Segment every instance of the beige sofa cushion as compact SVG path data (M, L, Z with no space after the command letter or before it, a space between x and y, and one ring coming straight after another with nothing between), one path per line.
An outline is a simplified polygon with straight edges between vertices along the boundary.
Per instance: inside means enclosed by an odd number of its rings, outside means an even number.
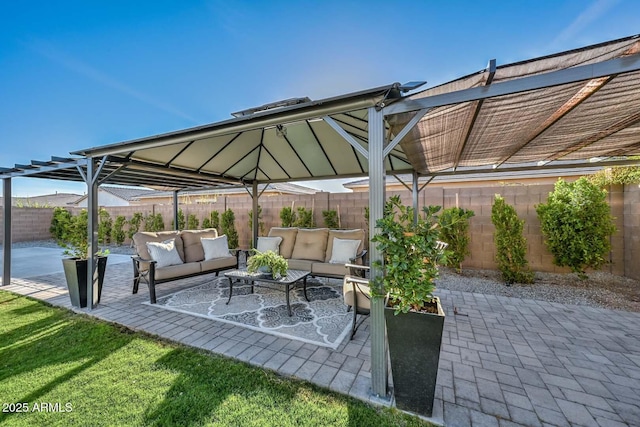
M165 280L183 276L185 276L197 274L201 271L199 263L184 263L186 264L175 265L161 268L155 270L155 280Z
M348 270L344 264L334 264L318 262L314 262L311 269L312 274L316 274L324 276L326 275L342 277L350 272Z
M330 230L328 236L327 242L326 255L323 261L328 263L331 260L333 244L333 240L334 238L350 240L360 240L360 245L359 245L356 253L361 253L364 247L365 233L363 229L356 229L352 230Z
M135 248L138 255L145 260L150 260L151 258L146 245L147 242L163 242L171 239L175 239L175 245L182 260L184 262L185 258L182 238L177 231L167 231L163 232L139 232L134 234L133 239Z
M325 260L327 244L327 237L330 229L325 228L320 228L318 229L300 229L297 234L293 252L291 258L298 259L303 259L323 262Z
M186 263L197 262L203 261L205 257L203 248L200 239L204 237L207 238L214 238L218 237L217 229L211 228L212 229L194 230L183 230L180 235L182 239L184 247L184 259Z
M234 256L226 256L228 257L223 257L204 261L200 262L201 270L203 272L214 270L222 269L226 267L235 267L238 259Z
M297 236L298 228L290 228L272 227L269 233L269 237L281 237L282 241L279 247L280 255L287 259L292 258L293 251Z
M306 260L292 259L288 259L288 269L292 270L296 270L311 271L312 267L313 261Z

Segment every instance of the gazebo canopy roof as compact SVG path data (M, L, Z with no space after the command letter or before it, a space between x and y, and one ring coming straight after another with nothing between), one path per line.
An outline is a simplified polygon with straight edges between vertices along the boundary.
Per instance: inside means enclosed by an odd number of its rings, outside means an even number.
M235 113L231 119L189 129L73 152L70 159L58 158L0 170L0 177L25 176L83 181L81 171L88 157L101 160L100 183L135 185L169 189L189 189L236 185L256 181L261 183L368 176L369 107L384 111L385 141L393 141L387 148L386 172L396 174L417 171L423 175L509 170L527 168L563 166L569 161L578 165L596 157L608 159L640 154L640 37L634 36L508 65L496 66L494 61L485 69L454 81L413 94L405 95L421 83L393 84L332 98L314 101L304 98L289 99Z

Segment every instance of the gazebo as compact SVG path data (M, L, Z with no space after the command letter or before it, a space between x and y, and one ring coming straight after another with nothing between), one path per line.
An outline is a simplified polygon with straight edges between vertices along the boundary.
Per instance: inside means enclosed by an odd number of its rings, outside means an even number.
M376 235L375 221L382 217L386 175L411 174L414 205L418 203L418 177L516 170L622 164L633 162L628 156L640 154L640 35L630 37L499 67L493 59L486 68L446 84L419 91L424 82L397 83L327 99L294 98L234 113L231 119L190 129L72 152L70 157L58 157L0 169L5 200L10 200L12 177L32 177L80 181L87 183L90 253L97 253L97 189L100 184L120 184L172 189L175 203L179 190L246 186L253 198L253 208L256 212L259 198L258 185L263 183L368 176L370 180L370 235ZM387 399L387 364L383 302L376 298L372 303L371 328L372 394ZM10 282L11 248L11 203L4 203L4 262L3 285ZM94 258L89 261L89 300L96 302L97 264ZM370 261L382 261L382 254L371 245ZM383 269L372 268L372 277L383 275ZM253 242L258 233L257 219L254 215ZM177 202L173 213L177 218Z

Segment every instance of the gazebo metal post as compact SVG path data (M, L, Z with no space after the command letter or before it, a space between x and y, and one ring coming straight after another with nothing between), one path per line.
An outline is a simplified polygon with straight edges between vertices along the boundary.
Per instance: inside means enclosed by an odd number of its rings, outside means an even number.
M259 230L258 205L259 198L260 194L258 192L258 183L255 179L252 183L252 225L251 223L252 231L252 248L256 248Z
M11 219L12 207L12 197L11 178L3 178L3 195L4 199L3 214L3 224L4 228L3 241L3 268L2 285L9 285L11 277L11 246L12 242L11 229L12 217Z
M413 217L414 225L418 223L419 209L418 211L419 197L418 176L417 170L412 172L412 201L414 213L413 211Z
M174 226L174 230L178 231L179 229L179 224L178 220L179 216L179 204L178 191L180 190L174 190L173 193L173 208Z
M89 158L87 164L86 178L87 190L88 228L88 250L87 281L87 307L90 312L97 304L98 296L98 279L97 254L99 250L98 243L98 176L101 170L97 166L95 158Z
M377 220L382 218L385 195L384 133L383 113L375 107L370 107L368 119L369 146L368 161L370 183L369 188L369 235L372 237L380 232L376 226ZM371 332L371 360L372 394L381 398L387 398L388 384L387 364L386 331L384 313L384 298L376 297L371 300L370 328ZM369 247L372 287L375 279L383 276L383 269L375 265L383 260L382 253L371 243Z

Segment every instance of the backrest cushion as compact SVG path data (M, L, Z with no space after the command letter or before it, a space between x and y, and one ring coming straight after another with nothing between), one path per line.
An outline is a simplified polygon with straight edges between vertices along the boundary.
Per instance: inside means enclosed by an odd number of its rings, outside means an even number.
M328 263L335 264L345 264L356 261L350 261L358 254L357 249L361 243L361 240L356 240L333 238L333 241L331 257Z
M158 263L155 265L159 268L175 265L179 265L183 264L175 245L175 239L170 239L163 242L147 242L146 245L152 259Z
M258 241L256 249L260 252L272 251L279 255L280 251L279 248L283 239L279 236L274 237L258 237Z
M218 237L217 229L213 228L209 229L197 230L188 230L182 231L180 235L183 241L185 258L185 263L203 261L205 257L204 251L200 238L214 238Z
M365 233L363 229L354 229L352 230L330 230L328 236L327 246L326 251L326 256L323 262L330 262L332 255L332 251L334 239L335 238L346 240L360 240L360 244L357 249L357 254L363 251L364 245Z
M175 247L183 262L185 261L183 246L183 242L178 231L166 231L164 232L138 232L134 234L133 239L136 252L141 258L148 260L152 259L150 254L146 245L147 242L163 242L171 239L175 239Z
M204 255L204 259L207 260L226 257L231 256L229 250L227 236L223 235L215 238L201 237L201 243L203 247Z
M296 239L297 238L298 228L290 228L272 227L269 233L269 237L281 237L283 241L279 245L280 255L287 259L291 259Z
M329 229L325 228L321 228L317 229L299 229L297 235L291 259L303 259L324 262L326 256L327 240Z

